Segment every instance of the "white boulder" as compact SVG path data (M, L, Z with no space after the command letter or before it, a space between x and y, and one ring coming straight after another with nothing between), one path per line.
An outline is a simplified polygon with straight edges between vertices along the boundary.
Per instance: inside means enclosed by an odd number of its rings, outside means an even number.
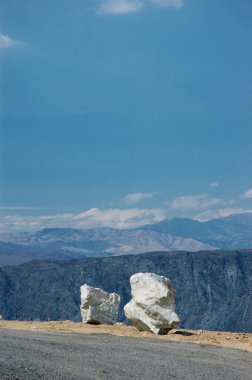
M86 284L80 287L81 295L81 303L80 307L82 319L83 323L98 324L115 324L117 320L120 300L120 296L115 293L108 293L99 288L94 288Z
M172 285L171 281L166 277L157 275L153 273L137 273L130 277L132 299L129 303L125 305L124 310L126 317L134 326L140 330L149 331L159 334L167 334L170 330L178 325L180 321L178 316L175 311L175 300L176 292Z

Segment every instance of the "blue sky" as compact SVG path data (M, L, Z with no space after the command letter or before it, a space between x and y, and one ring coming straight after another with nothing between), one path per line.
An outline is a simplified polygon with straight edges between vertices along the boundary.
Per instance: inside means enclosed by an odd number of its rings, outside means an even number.
M252 48L252 4L250 0L225 0L76 0L72 2L64 0L47 1L37 0L2 0L0 12L1 115L0 142L0 226L5 230L25 230L51 226L68 226L84 228L107 225L128 228L174 216L190 216L201 220L252 210Z

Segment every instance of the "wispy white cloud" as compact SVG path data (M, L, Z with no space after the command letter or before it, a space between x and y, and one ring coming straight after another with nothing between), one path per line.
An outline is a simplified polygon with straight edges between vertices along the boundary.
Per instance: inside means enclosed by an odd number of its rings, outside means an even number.
M121 229L134 228L147 224L155 223L165 219L166 215L165 211L161 209L148 209L130 208L120 209L116 208L108 209L102 209L95 208L78 213L69 213L48 215L36 216L25 216L16 214L6 215L0 215L0 225L3 226L2 231L23 231L36 230L47 227L67 227L85 229L89 228L106 227L117 228Z
M56 210L53 208L42 208L38 207L22 206L0 206L0 211L22 211L39 210Z
M244 199L251 199L252 197L252 188L248 190L242 194L241 195L240 197Z
M170 207L177 210L184 211L195 211L200 210L207 209L210 207L214 206L223 202L222 199L216 198L214 198L207 194L196 194L198 195L193 195L181 196L177 198L170 202Z
M139 12L141 10L146 6L151 4L159 7L174 8L178 9L183 7L184 3L184 0L101 0L98 2L98 6L96 10L98 14L108 14L112 15L127 14Z
M219 187L219 183L217 182L212 182L209 184L209 188L210 187L214 188Z
M144 192L146 193L140 192L138 193L131 193L125 196L124 201L126 204L130 205L135 204L139 202L144 199L151 198L154 196L154 193L150 193Z
M177 197L167 204L170 207L169 214L174 214L175 212L177 217L185 217L190 218L201 221L204 221L213 219L226 217L231 215L248 213L252 212L252 210L246 209L239 205L236 199L227 199L215 198L208 194L198 194L194 195L188 195Z
M97 10L97 13L102 14L109 14L113 15L122 14L134 13L140 11L144 4L143 1L139 0L104 0L100 2L100 3Z
M31 215L32 211L38 209L25 207L13 208L4 208L0 209L0 226L1 232L26 231L38 230L44 228L55 228L53 227L87 229L92 228L107 227L123 229L136 228L148 224L154 224L174 215L173 209L175 213L179 212L179 216L189 217L193 219L203 221L217 218L226 217L233 214L252 213L252 210L245 209L240 207L228 207L229 202L203 195L187 196L176 198L173 202L173 208L167 209L157 208L153 209L131 208L114 208L104 209L94 208L78 213L68 212L53 214L35 215ZM31 211L27 216L29 210Z
M101 227L105 226L119 228L131 228L137 227L141 225L152 223L163 220L165 218L165 214L163 210L155 209L140 209L136 208L122 209L107 209L103 210L96 208L87 211L79 214L75 219L78 223L79 227L85 228L89 228L90 226L97 227Z
M153 3L161 7L169 7L178 8L182 8L184 4L184 0L151 0Z
M213 219L221 218L230 216L231 215L248 213L252 213L252 210L246 210L242 208L219 208L221 209L209 210L205 211L200 213L194 216L196 217L192 218L199 221L205 221Z
M2 34L0 34L0 49L8 48L10 47L19 46L21 43L12 39L12 38L6 35Z

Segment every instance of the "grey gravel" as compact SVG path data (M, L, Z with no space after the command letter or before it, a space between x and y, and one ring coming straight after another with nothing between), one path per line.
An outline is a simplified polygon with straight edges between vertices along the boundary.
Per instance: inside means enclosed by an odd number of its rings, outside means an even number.
M202 380L251 380L252 366L252 354L245 351L224 348L215 346L135 338L113 336L104 334L73 334L45 332L18 331L2 329L0 333L0 379L23 379L27 380L34 379L84 379L88 380L103 379L112 379L119 380L124 379L167 380L171 379Z

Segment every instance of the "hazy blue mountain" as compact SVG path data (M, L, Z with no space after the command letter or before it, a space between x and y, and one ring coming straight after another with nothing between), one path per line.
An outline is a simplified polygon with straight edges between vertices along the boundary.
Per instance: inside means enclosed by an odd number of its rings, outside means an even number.
M108 228L101 228L85 230L66 228L49 228L34 232L27 232L4 234L0 234L0 266L7 265L14 265L35 259L52 259L61 260L75 258L110 256L158 251L173 251L177 250L190 251L196 251L214 249L247 249L252 248L252 213L248 213L202 222L184 218L168 219L156 224L146 226L133 230L123 230Z
M107 291L120 293L121 299L119 320L124 321L123 307L130 299L130 288L129 279L131 275L137 272L153 272L170 278L177 292L176 304L182 327L202 329L252 332L252 304L251 300L252 278L252 250L238 250L234 251L204 251L195 253L181 252L156 252L138 255L98 258L90 258L83 260L61 261L46 261L32 262L13 267L5 267L0 269L0 312L5 319L33 320L80 320L80 286L86 283L92 286L100 287Z
M67 251L37 246L25 246L18 244L8 243L0 241L0 267L8 265L16 265L20 264L34 260L44 260L48 259L59 260L68 260L78 258L83 258L87 257L84 253L80 252L72 251ZM98 252L100 253L93 252L93 257L109 256L109 253Z
M34 259L45 259L43 258L62 259L118 255L131 254L135 254L147 252L164 250L172 251L176 250L197 251L207 249L214 249L214 247L208 245L197 241L193 239L174 236L153 231L135 230L122 230L107 228L85 230L81 230L64 228L48 228L37 232L27 233L1 234L0 239L6 244L10 244L9 249L14 253L11 255L6 252L7 246L0 248L0 266L7 265L14 265Z
M141 229L155 231L194 239L219 248L227 249L252 248L252 213L244 213L246 214L233 215L225 218L221 218L202 222L184 218L176 218L168 219L156 224L145 226Z

